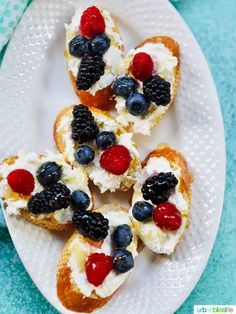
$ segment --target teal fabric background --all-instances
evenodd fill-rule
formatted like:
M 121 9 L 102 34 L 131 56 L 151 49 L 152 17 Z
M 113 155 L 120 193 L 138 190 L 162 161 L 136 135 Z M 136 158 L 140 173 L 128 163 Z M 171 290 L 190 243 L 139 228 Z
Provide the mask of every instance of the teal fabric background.
M 220 227 L 215 245 L 207 266 L 200 280 L 189 297 L 176 313 L 179 314 L 188 314 L 193 313 L 193 304 L 236 304 L 236 212 L 235 208 L 236 200 L 235 188 L 236 184 L 235 176 L 236 160 L 236 39 L 236 0 L 181 0 L 173 1 L 176 7 L 189 26 L 199 42 L 211 68 L 216 84 L 221 103 L 225 127 L 227 146 L 227 178 L 224 208 Z M 25 271 L 15 250 L 6 228 L 0 220 L 0 313 L 17 314 L 31 313 L 35 314 L 46 313 L 57 313 L 40 294 Z M 0 60 L 4 53 L 0 52 Z

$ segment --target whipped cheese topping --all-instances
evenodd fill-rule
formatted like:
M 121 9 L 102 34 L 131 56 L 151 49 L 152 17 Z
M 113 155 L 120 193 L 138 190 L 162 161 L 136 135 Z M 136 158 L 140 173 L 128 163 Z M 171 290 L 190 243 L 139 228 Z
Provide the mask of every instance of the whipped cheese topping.
M 106 53 L 103 55 L 103 59 L 106 65 L 104 75 L 87 91 L 94 95 L 95 95 L 97 91 L 110 86 L 117 76 L 118 74 L 118 65 L 122 62 L 123 58 L 123 43 L 120 36 L 119 32 L 117 31 L 115 23 L 109 12 L 105 10 L 100 10 L 104 18 L 106 27 L 105 32 L 111 40 L 110 46 Z M 70 41 L 77 35 L 79 34 L 79 30 L 80 20 L 83 12 L 85 8 L 80 7 L 76 12 L 72 19 L 71 24 L 65 24 L 66 32 L 66 54 L 68 62 L 68 68 L 72 73 L 74 77 L 77 77 L 78 72 L 81 61 L 81 58 L 77 58 L 69 54 L 68 46 Z
M 164 44 L 160 43 L 147 43 L 142 47 L 131 50 L 120 67 L 120 75 L 127 75 L 129 68 L 130 63 L 135 55 L 140 52 L 144 52 L 150 55 L 153 61 L 154 65 L 154 72 L 156 73 L 171 84 L 171 96 L 173 93 L 173 88 L 175 81 L 175 69 L 178 63 L 178 61 L 176 57 L 172 55 L 172 53 Z M 116 107 L 118 114 L 117 121 L 126 127 L 131 124 L 134 131 L 138 133 L 146 134 L 150 134 L 150 129 L 154 126 L 157 121 L 155 121 L 156 117 L 162 115 L 166 110 L 168 106 L 157 106 L 152 102 L 150 106 L 147 114 L 143 116 L 134 116 L 130 114 L 127 110 L 125 106 L 125 99 L 120 96 L 116 98 Z M 139 86 L 138 91 L 143 94 L 142 82 L 139 81 Z
M 135 219 L 132 214 L 132 208 L 131 206 L 130 213 L 131 217 L 134 224 L 136 228 L 137 233 L 146 246 L 150 248 L 153 251 L 157 253 L 171 254 L 174 250 L 184 231 L 187 225 L 188 221 L 187 217 L 189 209 L 188 206 L 188 202 L 184 198 L 180 190 L 180 182 L 181 172 L 180 168 L 172 166 L 166 158 L 162 157 L 151 157 L 146 166 L 143 170 L 141 175 L 134 187 L 134 193 L 132 201 L 132 206 L 137 202 L 138 201 L 144 201 L 141 190 L 142 186 L 147 178 L 160 172 L 171 172 L 175 175 L 178 180 L 178 183 L 173 194 L 170 196 L 168 201 L 174 204 L 182 214 L 182 223 L 179 229 L 175 231 L 164 231 L 157 227 L 153 220 L 145 222 L 141 222 Z M 147 201 L 150 202 L 152 205 L 152 201 Z
M 78 168 L 73 168 L 67 163 L 65 161 L 62 154 L 56 154 L 48 150 L 45 156 L 41 156 L 35 153 L 28 153 L 20 152 L 14 164 L 10 165 L 3 163 L 0 166 L 0 175 L 1 179 L 0 184 L 0 197 L 4 199 L 4 203 L 6 208 L 6 212 L 10 215 L 20 215 L 20 209 L 27 208 L 28 200 L 27 198 L 21 198 L 16 200 L 14 197 L 14 192 L 11 198 L 11 191 L 8 185 L 7 181 L 7 177 L 10 172 L 16 169 L 25 169 L 31 172 L 35 179 L 35 187 L 32 196 L 40 192 L 44 189 L 40 184 L 36 178 L 36 172 L 42 163 L 49 161 L 55 161 L 58 165 L 62 166 L 62 177 L 60 181 L 64 184 L 69 188 L 71 192 L 75 190 L 81 190 L 87 193 L 91 198 L 91 194 L 88 187 L 88 179 L 86 174 L 83 168 L 79 166 Z M 55 219 L 60 223 L 66 223 L 72 219 L 73 212 L 71 208 L 66 208 L 64 209 L 58 210 L 53 213 Z M 37 217 L 42 218 L 48 215 L 47 214 L 41 214 Z
M 115 175 L 108 172 L 101 167 L 99 161 L 103 151 L 99 151 L 99 152 L 96 156 L 92 165 L 88 167 L 89 177 L 93 181 L 95 185 L 99 186 L 101 193 L 103 193 L 108 190 L 113 192 L 120 188 L 121 184 L 127 185 L 131 185 L 135 182 L 134 171 L 136 169 L 130 169 L 133 167 L 129 167 L 125 173 L 121 175 Z M 131 133 L 125 133 L 117 136 L 117 143 L 123 145 L 128 149 L 130 153 L 132 158 L 139 158 L 139 154 L 132 140 L 133 134 Z
M 121 175 L 114 175 L 101 168 L 99 163 L 103 150 L 98 150 L 95 144 L 90 144 L 93 148 L 95 152 L 95 158 L 91 164 L 87 168 L 88 173 L 89 177 L 100 189 L 102 193 L 109 190 L 109 191 L 113 192 L 120 188 L 123 183 L 126 186 L 131 186 L 135 181 L 135 172 L 140 169 L 139 157 L 139 153 L 134 144 L 133 139 L 133 133 L 122 133 L 118 135 L 120 131 L 124 132 L 120 125 L 112 118 L 110 118 L 94 111 L 92 112 L 96 122 L 98 124 L 100 132 L 103 131 L 111 131 L 115 133 L 117 138 L 117 143 L 125 146 L 129 151 L 133 160 L 138 161 L 133 163 L 125 173 Z M 75 162 L 74 151 L 75 153 L 75 144 L 71 136 L 72 131 L 71 128 L 71 124 L 73 117 L 72 112 L 69 116 L 63 117 L 59 125 L 57 130 L 62 134 L 63 140 L 65 144 L 65 149 L 64 153 L 66 158 L 71 162 Z
M 137 248 L 137 237 L 134 231 L 134 229 L 129 218 L 128 213 L 121 211 L 110 211 L 110 212 L 103 214 L 109 221 L 109 228 L 108 236 L 104 240 L 102 246 L 98 248 L 93 247 L 83 240 L 83 237 L 78 235 L 71 244 L 70 248 L 71 254 L 68 264 L 72 271 L 71 274 L 71 282 L 75 283 L 80 290 L 85 296 L 89 297 L 93 291 L 98 297 L 104 298 L 114 293 L 121 285 L 126 279 L 131 271 L 131 270 L 123 274 L 118 274 L 113 270 L 109 273 L 105 279 L 102 284 L 96 287 L 92 284 L 88 282 L 85 271 L 85 266 L 86 260 L 89 255 L 93 253 L 103 253 L 111 256 L 112 250 L 111 235 L 115 228 L 116 227 L 122 224 L 127 224 L 131 227 L 133 234 L 133 238 L 131 243 L 127 248 L 132 254 L 134 258 L 138 255 Z

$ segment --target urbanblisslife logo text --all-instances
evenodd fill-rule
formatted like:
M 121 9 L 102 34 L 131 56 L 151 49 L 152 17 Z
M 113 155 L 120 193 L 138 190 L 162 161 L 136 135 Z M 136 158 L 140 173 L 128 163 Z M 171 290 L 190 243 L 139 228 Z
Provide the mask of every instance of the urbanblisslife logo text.
M 194 305 L 194 314 L 201 313 L 231 313 L 236 314 L 236 305 Z

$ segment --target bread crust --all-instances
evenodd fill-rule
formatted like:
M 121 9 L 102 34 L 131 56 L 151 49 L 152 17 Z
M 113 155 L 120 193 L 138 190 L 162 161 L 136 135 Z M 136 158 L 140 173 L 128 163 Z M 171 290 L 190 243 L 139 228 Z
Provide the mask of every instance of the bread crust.
M 179 167 L 181 171 L 180 182 L 180 189 L 184 196 L 184 197 L 188 203 L 189 208 L 190 207 L 191 199 L 191 184 L 193 181 L 193 175 L 189 172 L 187 163 L 185 159 L 181 153 L 171 148 L 167 145 L 166 144 L 162 144 L 158 146 L 158 148 L 149 153 L 142 163 L 142 167 L 145 167 L 149 159 L 153 157 L 163 157 L 167 159 L 172 166 L 177 166 Z
M 65 158 L 67 162 L 72 164 L 73 162 L 70 161 L 68 157 L 65 153 L 66 148 L 66 144 L 63 138 L 63 133 L 59 131 L 59 127 L 62 119 L 64 117 L 68 117 L 71 115 L 73 108 L 76 105 L 72 105 L 70 106 L 65 108 L 60 111 L 55 121 L 54 126 L 54 138 L 56 146 L 59 152 L 65 154 Z M 109 112 L 98 109 L 93 107 L 94 108 L 90 108 L 91 112 L 104 117 L 104 121 L 106 119 L 110 119 L 114 120 L 114 119 L 110 114 Z M 135 183 L 135 178 L 131 183 L 131 179 L 126 181 L 121 182 L 120 188 L 117 190 L 125 191 L 129 190 L 134 183 Z M 138 157 L 137 158 L 133 158 L 130 167 L 132 173 L 136 171 L 136 170 L 140 165 L 140 161 Z M 120 135 L 122 133 L 126 133 L 126 129 L 117 123 L 119 126 L 118 131 L 117 129 L 116 135 Z M 76 143 L 74 146 L 75 150 L 76 148 Z
M 63 153 L 65 149 L 65 143 L 63 139 L 62 133 L 58 131 L 59 126 L 63 117 L 67 117 L 70 116 L 73 109 L 74 105 L 71 105 L 67 107 L 62 109 L 58 114 L 54 123 L 53 132 L 54 139 L 57 150 L 61 153 Z
M 82 104 L 83 104 L 89 107 L 93 107 L 108 111 L 113 109 L 115 104 L 115 98 L 112 87 L 110 86 L 109 86 L 97 91 L 94 95 L 87 91 L 77 89 L 76 80 L 76 76 L 75 78 L 70 70 L 69 74 L 71 82 L 75 92 L 79 98 Z
M 93 294 L 89 297 L 84 296 L 77 287 L 74 283 L 71 283 L 71 269 L 67 265 L 70 254 L 69 250 L 70 246 L 73 241 L 77 236 L 78 232 L 76 230 L 66 244 L 62 252 L 58 267 L 57 274 L 57 294 L 62 303 L 67 309 L 78 312 L 83 312 L 90 313 L 94 310 L 101 307 L 107 303 L 111 299 L 112 295 L 106 298 L 100 298 Z
M 46 214 L 42 217 L 39 217 L 42 215 L 36 215 L 32 213 L 29 212 L 27 208 L 22 208 L 24 209 L 20 209 L 20 216 L 24 218 L 28 221 L 34 224 L 47 229 L 52 230 L 63 231 L 71 229 L 73 226 L 72 222 L 69 222 L 65 224 L 59 223 L 55 218 L 53 213 Z M 9 165 L 15 164 L 14 163 L 18 157 L 19 156 L 13 156 L 9 158 L 8 158 L 3 161 L 3 163 L 7 163 Z M 7 204 L 5 203 L 3 198 L 3 206 L 5 210 L 7 208 Z M 91 201 L 93 202 L 93 200 L 91 197 Z M 1 177 L 0 180 L 1 182 Z
M 96 92 L 95 95 L 92 94 L 88 91 L 78 90 L 77 88 L 76 81 L 76 77 L 74 77 L 71 71 L 67 71 L 69 72 L 69 76 L 73 87 L 76 94 L 80 99 L 81 102 L 85 105 L 89 107 L 94 107 L 102 110 L 106 110 L 108 111 L 114 108 L 115 102 L 115 96 L 113 92 L 112 86 L 108 86 Z M 115 26 L 114 25 L 113 31 L 117 33 L 120 33 L 119 28 L 117 21 L 113 18 Z M 123 44 L 118 46 L 122 53 L 123 51 L 124 53 L 124 46 Z
M 169 104 L 163 108 L 162 112 L 155 115 L 155 111 L 151 120 L 152 126 L 152 127 L 158 123 L 162 118 L 167 111 L 168 110 L 175 99 L 177 92 L 180 80 L 180 55 L 179 46 L 177 42 L 173 39 L 171 37 L 165 36 L 155 36 L 146 39 L 134 48 L 137 49 L 143 47 L 145 44 L 150 43 L 161 43 L 168 48 L 177 59 L 178 63 L 174 70 L 175 81 L 173 85 L 172 91 L 172 95 L 171 100 Z M 133 124 L 131 121 L 128 128 L 129 131 L 133 131 Z M 128 73 L 129 76 L 133 76 L 131 70 L 131 68 L 129 68 Z
M 183 237 L 190 223 L 189 220 L 190 216 L 191 196 L 191 185 L 193 181 L 193 175 L 189 171 L 187 163 L 185 159 L 181 153 L 172 148 L 165 144 L 160 144 L 156 149 L 149 153 L 143 161 L 142 164 L 143 169 L 147 164 L 150 158 L 155 157 L 159 158 L 163 157 L 167 159 L 171 166 L 176 167 L 176 166 L 180 169 L 179 188 L 179 192 L 182 194 L 188 205 L 188 209 L 186 213 L 182 213 L 182 217 L 186 219 L 185 227 L 183 232 L 177 242 L 175 247 L 177 246 Z M 140 192 L 134 189 L 134 195 Z M 134 225 L 136 224 L 131 216 Z M 166 253 L 159 253 L 157 254 L 168 254 Z M 136 229 L 137 234 L 139 234 L 137 231 Z
M 137 46 L 136 45 L 135 49 L 143 47 L 145 44 L 150 43 L 161 43 L 168 48 L 177 59 L 178 61 L 178 63 L 174 71 L 175 81 L 174 85 L 173 86 L 173 91 L 172 98 L 170 104 L 168 104 L 167 108 L 168 110 L 169 106 L 173 101 L 176 95 L 180 80 L 180 56 L 179 45 L 175 40 L 170 37 L 166 36 L 153 36 L 155 37 L 148 38 L 141 43 Z
M 55 143 L 57 148 L 59 152 L 63 153 L 65 150 L 65 143 L 63 139 L 62 133 L 58 131 L 59 126 L 63 117 L 68 117 L 70 116 L 75 105 L 71 105 L 67 107 L 62 109 L 57 116 L 55 121 L 53 131 Z M 105 116 L 108 119 L 113 119 L 113 117 L 106 111 L 96 108 L 92 107 L 94 108 L 90 108 L 91 111 L 98 114 Z M 120 130 L 125 132 L 125 130 L 121 127 L 120 126 Z
M 57 278 L 57 293 L 58 297 L 64 306 L 68 309 L 73 311 L 80 312 L 90 313 L 99 308 L 105 305 L 112 297 L 116 292 L 106 298 L 102 298 L 93 293 L 87 298 L 78 288 L 75 284 L 71 282 L 71 270 L 68 266 L 68 261 L 70 257 L 70 246 L 74 239 L 78 236 L 78 232 L 76 230 L 66 244 L 62 252 L 60 260 L 58 265 Z M 111 206 L 113 211 L 125 211 L 128 215 L 128 210 L 118 205 L 105 205 L 93 211 L 104 213 L 111 211 Z M 89 244 L 97 246 L 97 242 L 94 242 L 88 239 L 86 239 Z

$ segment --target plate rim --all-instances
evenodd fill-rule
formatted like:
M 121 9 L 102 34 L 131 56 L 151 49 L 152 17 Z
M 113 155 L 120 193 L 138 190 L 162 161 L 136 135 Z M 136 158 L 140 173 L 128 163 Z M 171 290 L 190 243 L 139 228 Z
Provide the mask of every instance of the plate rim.
M 224 201 L 226 178 L 226 150 L 225 135 L 223 119 L 220 103 L 215 83 L 211 73 L 209 65 L 205 56 L 196 38 L 193 34 L 191 30 L 175 7 L 170 3 L 166 0 L 168 7 L 169 5 L 170 10 L 174 11 L 177 16 L 181 19 L 185 29 L 187 29 L 190 35 L 197 45 L 202 59 L 205 64 L 211 82 L 210 82 L 214 90 L 214 93 L 217 100 L 217 105 L 216 110 L 218 110 L 219 115 L 221 122 L 220 128 L 221 128 L 222 145 L 224 149 L 223 159 L 223 173 L 222 194 L 218 200 L 220 205 L 217 214 L 217 219 L 216 226 L 211 234 L 211 241 L 208 242 L 207 249 L 207 254 L 205 254 L 202 262 L 201 263 L 201 267 L 199 267 L 195 273 L 194 278 L 191 283 L 192 287 L 190 290 L 189 288 L 187 293 L 184 290 L 185 296 L 182 301 L 179 302 L 176 308 L 176 310 L 184 303 L 195 287 L 200 279 L 206 267 L 214 246 L 219 228 L 220 223 L 223 209 Z M 40 0 L 36 0 L 31 3 L 26 12 L 23 16 L 14 33 L 11 42 L 15 39 L 19 30 L 19 25 L 22 25 L 27 18 L 36 7 Z M 31 279 L 34 283 L 39 291 L 45 298 L 51 304 L 57 309 L 57 307 L 49 300 L 45 294 L 41 291 L 28 270 L 24 262 L 22 262 Z M 1 68 L 4 68 L 9 52 L 9 48 L 11 47 L 11 43 L 7 47 L 2 63 Z M 8 215 L 3 211 L 4 215 L 7 225 L 9 231 L 12 239 L 12 232 Z M 14 246 L 21 260 L 23 255 L 19 251 L 13 240 Z

